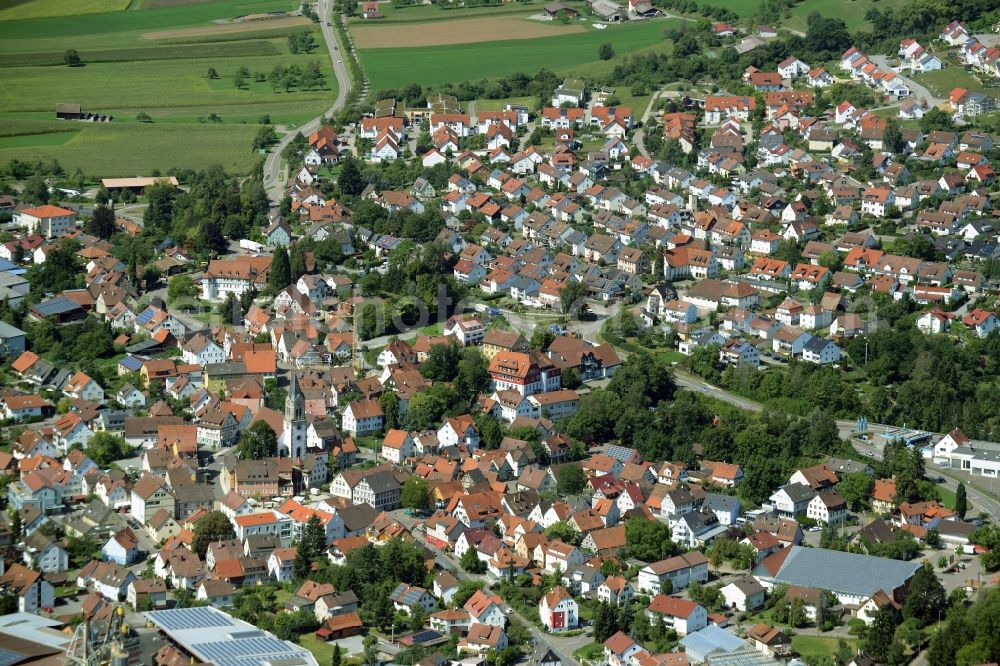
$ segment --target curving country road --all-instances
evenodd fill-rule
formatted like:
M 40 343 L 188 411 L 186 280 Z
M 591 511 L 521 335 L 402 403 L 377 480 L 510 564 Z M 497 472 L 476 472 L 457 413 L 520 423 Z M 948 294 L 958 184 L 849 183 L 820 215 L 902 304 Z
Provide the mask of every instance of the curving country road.
M 350 56 L 338 43 L 337 37 L 331 22 L 332 0 L 318 0 L 317 11 L 320 18 L 320 27 L 337 81 L 337 94 L 332 105 L 326 113 L 300 126 L 293 131 L 289 131 L 278 143 L 273 146 L 266 159 L 263 172 L 263 184 L 270 200 L 275 203 L 280 202 L 284 192 L 284 183 L 281 177 L 280 169 L 281 153 L 298 131 L 307 136 L 320 127 L 323 117 L 335 115 L 343 107 L 351 88 L 351 82 L 346 63 L 342 62 L 345 55 Z

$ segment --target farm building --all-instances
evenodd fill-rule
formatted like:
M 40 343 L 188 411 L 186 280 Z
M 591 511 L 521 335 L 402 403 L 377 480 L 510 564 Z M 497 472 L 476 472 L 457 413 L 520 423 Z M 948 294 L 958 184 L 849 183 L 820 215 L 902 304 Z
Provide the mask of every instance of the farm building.
M 575 9 L 560 2 L 552 2 L 544 5 L 544 11 L 546 16 L 555 18 L 559 16 L 574 17 L 578 16 L 579 12 Z
M 57 119 L 72 120 L 79 120 L 82 116 L 82 106 L 78 103 L 58 103 L 56 106 L 56 115 Z
M 123 178 L 105 178 L 101 180 L 103 187 L 112 192 L 117 191 L 130 190 L 139 195 L 145 187 L 152 185 L 158 182 L 163 182 L 171 185 L 176 188 L 178 184 L 177 178 L 170 176 L 168 177 L 145 177 Z

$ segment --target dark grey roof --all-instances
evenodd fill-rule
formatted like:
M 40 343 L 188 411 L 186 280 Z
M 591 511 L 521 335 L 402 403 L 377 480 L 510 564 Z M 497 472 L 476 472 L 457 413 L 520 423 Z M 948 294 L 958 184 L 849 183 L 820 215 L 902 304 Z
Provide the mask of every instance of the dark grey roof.
M 830 469 L 839 474 L 846 474 L 864 472 L 869 473 L 873 472 L 871 468 L 867 463 L 847 459 L 829 458 L 826 464 Z
M 815 493 L 808 485 L 796 483 L 794 484 L 788 484 L 778 489 L 786 491 L 785 492 L 794 503 L 804 502 L 810 500 L 815 496 Z
M 338 510 L 338 513 L 343 521 L 347 532 L 354 532 L 365 529 L 372 524 L 379 511 L 367 503 L 358 505 Z
M 824 549 L 793 546 L 773 579 L 777 582 L 796 586 L 811 587 L 850 595 L 866 597 L 880 590 L 890 593 L 905 584 L 921 565 L 918 561 L 907 562 L 871 556 Z M 768 576 L 767 569 L 758 568 L 759 575 Z
M 76 311 L 83 311 L 80 305 L 65 296 L 56 296 L 52 298 L 32 306 L 31 308 L 33 312 L 42 317 L 46 317 L 64 314 Z
M 739 501 L 736 497 L 732 496 L 714 493 L 707 493 L 704 500 L 703 506 L 713 511 L 730 511 L 734 510 L 739 511 L 741 505 Z
M 241 360 L 234 362 L 214 363 L 205 365 L 205 372 L 211 376 L 234 374 L 246 374 L 246 366 Z
M 8 339 L 20 336 L 24 336 L 25 332 L 20 329 L 0 320 L 0 339 Z
M 755 579 L 749 576 L 747 577 L 733 582 L 732 584 L 747 596 L 765 591 L 763 586 Z
M 400 485 L 393 474 L 387 470 L 366 476 L 362 481 L 367 483 L 374 493 L 380 493 L 389 492 L 396 489 L 399 489 Z
M 710 511 L 697 510 L 688 512 L 681 516 L 681 519 L 685 521 L 693 534 L 700 534 L 706 530 L 719 525 L 718 517 Z
M 804 349 L 808 349 L 810 352 L 819 353 L 830 344 L 833 344 L 828 339 L 816 336 L 811 336 L 804 345 Z

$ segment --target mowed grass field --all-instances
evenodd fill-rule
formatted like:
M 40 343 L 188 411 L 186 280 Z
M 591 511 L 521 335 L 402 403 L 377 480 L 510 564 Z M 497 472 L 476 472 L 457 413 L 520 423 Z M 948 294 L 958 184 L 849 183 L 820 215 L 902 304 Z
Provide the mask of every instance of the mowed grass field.
M 937 97 L 947 98 L 952 89 L 959 87 L 975 92 L 987 91 L 986 87 L 974 76 L 966 71 L 961 67 L 952 65 L 943 69 L 914 75 L 913 80 L 925 86 Z M 995 96 L 995 92 L 990 92 Z
M 190 4 L 182 0 L 165 7 L 69 17 L 0 22 L 0 70 L 6 84 L 0 88 L 0 161 L 56 158 L 66 167 L 80 166 L 89 176 L 135 175 L 175 167 L 201 168 L 218 162 L 235 171 L 245 172 L 254 160 L 249 147 L 261 118 L 291 128 L 326 111 L 335 94 L 336 81 L 319 30 L 299 17 L 265 18 L 261 20 L 233 21 L 236 17 L 286 12 L 299 6 L 297 0 L 222 0 Z M 268 82 L 254 82 L 254 73 L 268 74 L 276 65 L 305 67 L 310 60 L 322 63 L 326 87 L 309 90 L 275 91 Z M 84 111 L 115 116 L 111 124 L 54 120 L 56 103 L 80 103 Z M 290 54 L 286 38 L 290 31 L 313 30 L 317 47 L 311 54 Z M 69 68 L 61 63 L 65 48 L 77 48 L 85 65 Z M 239 90 L 232 81 L 236 70 L 245 66 L 252 73 L 249 82 Z M 137 123 L 138 113 L 150 115 L 153 123 Z M 219 79 L 207 78 L 209 67 L 217 71 Z
M 85 173 L 97 177 L 147 175 L 155 168 L 163 172 L 177 168 L 202 169 L 218 163 L 232 173 L 245 173 L 257 157 L 249 148 L 258 127 L 248 124 L 217 125 L 211 124 L 152 124 L 144 125 L 120 123 L 92 124 L 21 120 L 2 120 L 3 131 L 38 132 L 11 136 L 0 135 L 0 163 L 6 163 L 12 159 L 31 160 L 55 158 L 70 173 L 78 167 Z M 58 131 L 72 125 L 81 127 L 70 131 Z
M 0 21 L 56 16 L 66 16 L 127 10 L 133 0 L 0 0 Z
M 411 83 L 426 85 L 499 77 L 516 72 L 534 73 L 543 67 L 561 74 L 593 75 L 609 72 L 614 66 L 616 60 L 600 61 L 598 55 L 599 46 L 604 43 L 612 43 L 617 59 L 633 53 L 648 51 L 670 52 L 671 43 L 663 37 L 663 32 L 675 24 L 675 20 L 652 20 L 632 25 L 614 26 L 599 31 L 589 28 L 584 32 L 537 39 L 513 39 L 476 43 L 403 48 L 375 48 L 359 50 L 362 64 L 368 75 L 372 91 L 401 87 Z M 424 24 L 428 29 L 435 24 Z
M 905 4 L 905 0 L 804 0 L 791 8 L 791 16 L 780 24 L 785 27 L 801 31 L 806 31 L 808 16 L 815 11 L 825 16 L 843 19 L 849 33 L 871 29 L 871 25 L 865 18 L 865 14 L 873 7 L 883 11 L 896 8 Z M 747 0 L 738 0 L 742 2 Z

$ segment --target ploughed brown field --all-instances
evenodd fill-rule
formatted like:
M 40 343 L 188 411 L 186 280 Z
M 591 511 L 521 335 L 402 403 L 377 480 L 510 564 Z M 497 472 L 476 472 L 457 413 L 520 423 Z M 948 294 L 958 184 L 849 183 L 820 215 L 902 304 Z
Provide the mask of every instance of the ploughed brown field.
M 540 22 L 510 17 L 485 17 L 477 18 L 407 24 L 393 24 L 366 26 L 352 26 L 351 31 L 358 49 L 432 46 L 539 38 L 585 32 L 582 26 Z

